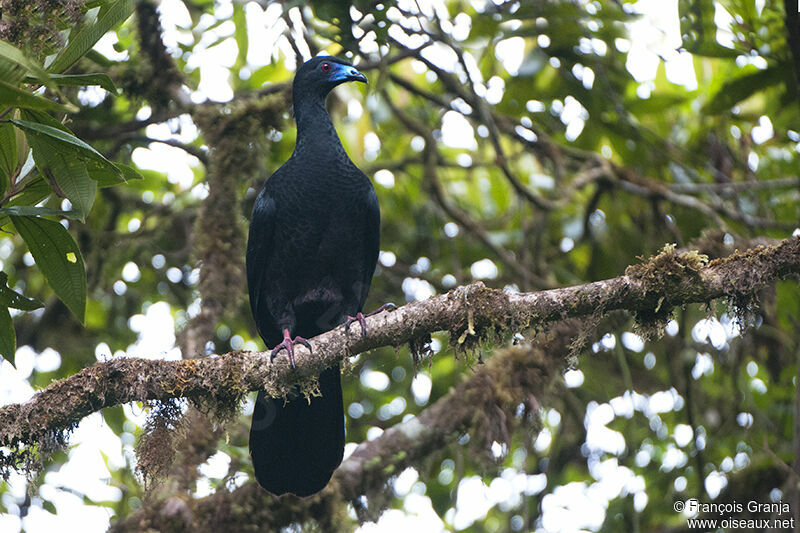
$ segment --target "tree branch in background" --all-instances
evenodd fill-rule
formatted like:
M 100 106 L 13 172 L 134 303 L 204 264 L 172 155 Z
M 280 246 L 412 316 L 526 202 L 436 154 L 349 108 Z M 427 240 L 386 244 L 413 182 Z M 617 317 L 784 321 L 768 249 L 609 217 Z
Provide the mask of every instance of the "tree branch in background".
M 497 258 L 527 284 L 530 283 L 539 288 L 553 287 L 555 280 L 546 280 L 537 275 L 518 261 L 513 253 L 492 241 L 485 229 L 468 214 L 449 200 L 438 178 L 438 172 L 437 163 L 439 156 L 434 136 L 430 130 L 401 111 L 391 100 L 388 96 L 384 95 L 384 99 L 395 115 L 408 129 L 421 136 L 426 141 L 423 150 L 423 172 L 433 200 L 445 214 L 494 253 Z
M 128 81 L 136 84 L 138 90 L 155 110 L 168 109 L 176 105 L 180 108 L 182 104 L 189 101 L 188 95 L 182 92 L 181 87 L 184 82 L 182 73 L 177 69 L 174 61 L 167 51 L 162 39 L 163 30 L 155 3 L 151 0 L 139 1 L 136 8 L 138 30 L 138 40 L 143 54 L 147 57 L 147 61 L 141 63 L 140 70 L 134 74 L 137 79 Z

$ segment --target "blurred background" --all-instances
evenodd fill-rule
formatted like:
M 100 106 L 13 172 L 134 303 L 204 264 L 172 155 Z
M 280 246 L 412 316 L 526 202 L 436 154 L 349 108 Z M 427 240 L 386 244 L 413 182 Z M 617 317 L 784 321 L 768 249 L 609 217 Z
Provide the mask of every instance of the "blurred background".
M 526 292 L 612 278 L 669 243 L 698 249 L 712 258 L 798 233 L 800 214 L 798 87 L 800 43 L 796 4 L 755 0 L 563 0 L 523 1 L 481 0 L 325 1 L 89 0 L 3 0 L 0 36 L 46 67 L 85 28 L 103 29 L 92 48 L 75 60 L 69 74 L 105 73 L 114 83 L 61 86 L 59 99 L 75 109 L 50 112 L 79 138 L 133 173 L 127 183 L 93 192 L 85 219 L 62 219 L 82 254 L 86 275 L 84 325 L 54 294 L 19 235 L 9 225 L 0 236 L 0 264 L 10 287 L 45 304 L 36 311 L 11 310 L 18 348 L 0 367 L 0 405 L 23 402 L 37 389 L 99 361 L 125 357 L 177 359 L 264 348 L 254 329 L 243 280 L 244 244 L 250 209 L 262 182 L 289 157 L 295 144 L 289 83 L 299 63 L 321 52 L 349 59 L 367 75 L 370 84 L 337 87 L 327 103 L 349 157 L 374 181 L 382 212 L 381 255 L 366 308 L 421 300 L 476 280 L 505 291 Z M 759 306 L 742 310 L 725 301 L 675 309 L 656 334 L 645 338 L 630 318 L 585 327 L 591 345 L 541 399 L 541 422 L 520 415 L 513 432 L 487 446 L 465 431 L 412 467 L 390 476 L 362 503 L 341 502 L 339 527 L 366 531 L 681 531 L 688 515 L 673 510 L 677 500 L 793 502 L 797 513 L 796 456 L 799 289 L 789 280 L 759 294 Z M 239 416 L 224 423 L 198 415 L 160 419 L 156 406 L 129 403 L 87 416 L 69 435 L 68 444 L 29 476 L 13 472 L 0 483 L 0 531 L 105 530 L 114 522 L 134 531 L 139 520 L 171 497 L 199 515 L 203 502 L 253 483 L 246 441 L 252 397 Z M 393 425 L 417 415 L 472 375 L 507 338 L 455 356 L 448 334 L 436 333 L 414 361 L 407 347 L 378 349 L 352 358 L 343 376 L 348 453 Z M 145 489 L 136 448 L 144 434 L 158 436 L 147 445 L 180 451 Z M 31 204 L 70 212 L 74 198 L 43 180 L 44 193 Z M 303 514 L 276 523 L 290 531 L 325 527 Z M 240 516 L 241 530 L 271 530 Z M 104 29 L 109 12 L 125 22 Z

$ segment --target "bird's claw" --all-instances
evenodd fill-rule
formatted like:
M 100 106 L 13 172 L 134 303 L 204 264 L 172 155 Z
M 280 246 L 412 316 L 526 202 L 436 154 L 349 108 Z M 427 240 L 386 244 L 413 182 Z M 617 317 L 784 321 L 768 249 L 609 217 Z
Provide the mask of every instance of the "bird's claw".
M 312 347 L 309 341 L 304 338 L 298 336 L 294 339 L 293 343 L 297 344 L 298 343 L 304 346 L 308 349 L 310 353 L 313 353 Z
M 344 326 L 345 326 L 345 332 L 349 334 L 349 330 L 352 323 L 357 321 L 360 325 L 362 330 L 362 338 L 366 336 L 366 326 L 365 315 L 359 312 L 354 316 L 348 316 Z
M 362 331 L 362 338 L 366 336 L 366 332 L 367 330 L 365 318 L 371 316 L 375 315 L 386 310 L 394 310 L 397 306 L 391 302 L 387 302 L 371 312 L 365 315 L 359 312 L 354 316 L 348 316 L 344 325 L 345 332 L 349 333 L 350 326 L 353 322 L 357 322 L 360 324 Z
M 311 352 L 313 352 L 311 345 L 307 339 L 297 336 L 292 340 L 287 330 L 285 333 L 284 340 L 279 344 L 274 347 L 270 354 L 270 363 L 280 351 L 286 349 L 290 364 L 293 369 L 296 368 L 294 357 L 294 344 L 300 344 L 306 347 Z

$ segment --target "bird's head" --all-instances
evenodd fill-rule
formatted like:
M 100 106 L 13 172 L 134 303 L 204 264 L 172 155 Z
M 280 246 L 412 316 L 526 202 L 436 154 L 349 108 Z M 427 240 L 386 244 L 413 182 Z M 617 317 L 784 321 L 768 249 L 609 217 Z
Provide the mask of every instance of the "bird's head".
M 303 94 L 309 96 L 313 95 L 324 98 L 330 90 L 342 83 L 350 81 L 358 81 L 366 84 L 368 79 L 350 63 L 344 60 L 331 56 L 318 56 L 306 61 L 298 70 L 293 81 L 293 91 L 295 95 Z

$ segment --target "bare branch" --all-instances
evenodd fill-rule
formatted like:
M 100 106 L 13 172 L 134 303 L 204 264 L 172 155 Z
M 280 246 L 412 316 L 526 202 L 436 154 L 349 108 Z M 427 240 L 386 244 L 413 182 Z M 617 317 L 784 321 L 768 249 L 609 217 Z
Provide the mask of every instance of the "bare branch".
M 800 186 L 800 177 L 787 177 L 758 181 L 733 182 L 707 183 L 671 183 L 666 185 L 676 192 L 694 194 L 706 192 L 731 192 L 763 190 L 782 188 L 791 188 Z
M 439 156 L 434 136 L 430 130 L 404 113 L 384 94 L 386 102 L 400 122 L 410 130 L 424 138 L 425 144 L 423 151 L 423 172 L 431 192 L 432 198 L 447 216 L 453 219 L 464 229 L 476 238 L 520 278 L 526 283 L 531 283 L 540 288 L 551 287 L 555 284 L 539 276 L 522 265 L 516 258 L 513 253 L 491 240 L 486 230 L 467 213 L 448 200 L 441 183 L 438 178 L 438 168 L 437 163 Z

